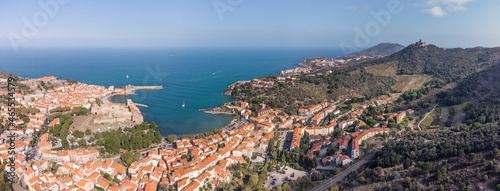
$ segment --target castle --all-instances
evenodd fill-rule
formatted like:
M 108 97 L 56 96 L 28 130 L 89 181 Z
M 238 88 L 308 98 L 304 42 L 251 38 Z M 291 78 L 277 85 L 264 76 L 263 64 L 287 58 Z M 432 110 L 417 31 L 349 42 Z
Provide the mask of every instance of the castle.
M 426 46 L 426 42 L 424 42 L 420 39 L 419 41 L 414 44 L 418 47 L 425 47 Z

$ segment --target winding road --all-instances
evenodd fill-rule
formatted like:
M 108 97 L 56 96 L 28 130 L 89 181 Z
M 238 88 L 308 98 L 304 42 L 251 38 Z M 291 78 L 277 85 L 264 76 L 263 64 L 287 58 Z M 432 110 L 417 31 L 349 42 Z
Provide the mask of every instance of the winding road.
M 421 122 L 423 122 L 424 119 L 425 121 L 425 119 L 428 115 L 429 114 L 433 111 L 434 111 L 434 110 L 438 105 L 440 103 L 436 103 L 430 111 L 426 113 L 418 123 L 417 126 L 419 130 L 422 130 L 420 126 Z

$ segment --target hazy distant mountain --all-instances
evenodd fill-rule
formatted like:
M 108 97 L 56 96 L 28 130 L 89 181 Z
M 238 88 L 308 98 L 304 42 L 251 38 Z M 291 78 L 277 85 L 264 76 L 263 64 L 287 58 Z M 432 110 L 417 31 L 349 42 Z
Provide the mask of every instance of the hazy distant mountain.
M 405 48 L 405 46 L 395 43 L 381 43 L 373 47 L 360 51 L 352 53 L 345 57 L 350 57 L 369 56 L 375 57 L 380 56 L 385 56 L 390 55 L 399 51 Z

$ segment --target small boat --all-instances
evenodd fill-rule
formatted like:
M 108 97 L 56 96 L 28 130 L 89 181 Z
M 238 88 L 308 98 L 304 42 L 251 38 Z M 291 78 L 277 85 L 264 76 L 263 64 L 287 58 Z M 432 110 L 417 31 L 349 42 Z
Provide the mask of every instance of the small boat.
M 185 105 L 184 100 L 182 106 L 184 109 Z
M 127 73 L 126 77 L 128 80 L 129 77 Z

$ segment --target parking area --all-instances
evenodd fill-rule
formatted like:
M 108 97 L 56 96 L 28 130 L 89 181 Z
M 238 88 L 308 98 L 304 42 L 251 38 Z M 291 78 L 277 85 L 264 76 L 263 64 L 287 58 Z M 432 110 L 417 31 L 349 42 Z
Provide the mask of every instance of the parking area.
M 302 171 L 294 169 L 286 166 L 282 172 L 272 172 L 268 173 L 268 177 L 266 183 L 266 187 L 271 187 L 269 188 L 281 186 L 282 184 L 286 182 L 290 182 L 292 180 L 297 180 L 297 178 L 304 176 L 308 174 L 306 171 Z

